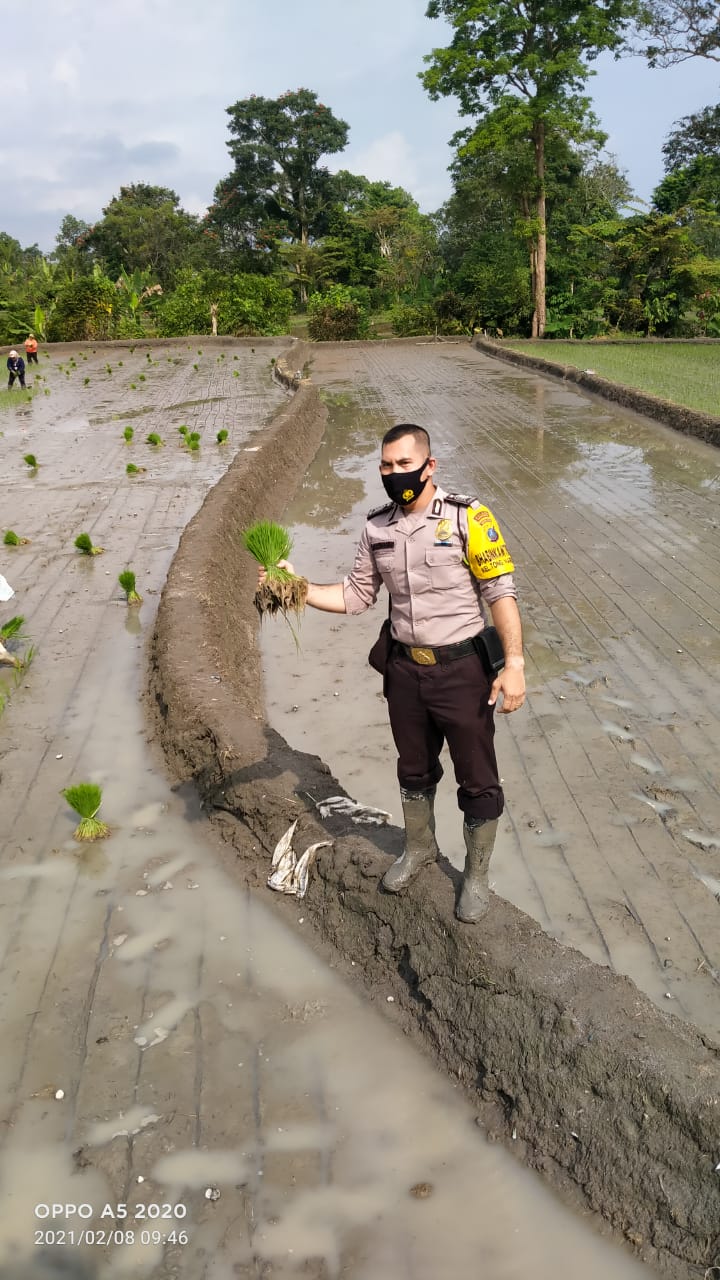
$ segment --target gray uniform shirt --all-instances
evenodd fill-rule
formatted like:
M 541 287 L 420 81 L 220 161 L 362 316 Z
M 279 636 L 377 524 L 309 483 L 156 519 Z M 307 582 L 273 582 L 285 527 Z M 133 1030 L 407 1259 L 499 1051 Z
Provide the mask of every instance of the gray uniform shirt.
M 347 614 L 361 613 L 375 603 L 382 583 L 392 596 L 392 636 L 410 646 L 438 646 L 459 642 L 478 634 L 485 625 L 483 602 L 488 605 L 505 596 L 518 597 L 511 572 L 478 582 L 464 561 L 468 532 L 468 508 L 449 502 L 445 491 L 436 486 L 433 500 L 422 512 L 406 513 L 393 502 L 370 513 L 360 541 L 353 570 L 342 581 Z

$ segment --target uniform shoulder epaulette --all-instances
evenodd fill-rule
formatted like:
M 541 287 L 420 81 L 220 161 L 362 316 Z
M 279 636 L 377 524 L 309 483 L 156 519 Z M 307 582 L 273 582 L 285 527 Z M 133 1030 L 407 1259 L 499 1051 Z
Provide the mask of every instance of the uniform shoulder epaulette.
M 369 520 L 383 513 L 388 512 L 396 505 L 392 502 L 390 502 L 374 508 L 369 511 L 366 516 L 366 519 Z
M 468 507 L 473 507 L 481 505 L 477 498 L 466 495 L 447 493 L 445 496 L 445 500 L 459 506 Z

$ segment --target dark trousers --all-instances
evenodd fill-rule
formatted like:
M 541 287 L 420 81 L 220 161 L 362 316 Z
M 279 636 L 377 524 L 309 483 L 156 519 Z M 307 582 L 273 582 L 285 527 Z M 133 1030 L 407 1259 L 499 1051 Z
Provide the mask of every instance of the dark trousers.
M 38 357 L 37 352 L 28 352 L 26 355 L 26 362 L 28 365 L 32 363 L 38 364 Z
M 502 815 L 504 804 L 494 747 L 494 707 L 487 706 L 491 683 L 479 657 L 475 653 L 443 665 L 419 666 L 394 646 L 386 673 L 386 693 L 391 726 L 398 753 L 397 773 L 400 785 L 410 791 L 427 790 L 439 781 L 443 772 L 438 756 L 446 741 L 455 771 L 459 809 L 468 817 L 491 819 Z
M 9 372 L 8 385 L 8 389 L 12 388 L 13 385 L 16 378 L 19 379 L 21 388 L 25 389 L 25 377 L 24 372 L 20 373 Z

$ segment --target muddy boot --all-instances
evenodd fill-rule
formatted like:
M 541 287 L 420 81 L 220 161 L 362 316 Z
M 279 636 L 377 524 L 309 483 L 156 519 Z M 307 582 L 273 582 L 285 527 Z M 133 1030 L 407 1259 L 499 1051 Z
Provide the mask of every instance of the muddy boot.
M 382 884 L 387 891 L 397 893 L 409 886 L 423 868 L 437 859 L 438 848 L 435 836 L 434 805 L 435 787 L 426 791 L 410 792 L 400 788 L 405 824 L 405 849 L 401 857 L 392 864 L 383 877 Z
M 480 920 L 488 910 L 489 904 L 488 871 L 495 842 L 498 823 L 497 819 L 472 819 L 463 826 L 466 849 L 466 856 L 462 889 L 455 913 L 459 920 L 466 923 L 474 923 Z

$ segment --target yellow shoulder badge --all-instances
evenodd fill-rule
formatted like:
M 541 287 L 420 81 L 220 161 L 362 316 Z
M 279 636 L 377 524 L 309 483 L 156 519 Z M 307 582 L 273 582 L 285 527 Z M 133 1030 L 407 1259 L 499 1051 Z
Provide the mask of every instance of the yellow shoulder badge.
M 514 565 L 498 525 L 491 511 L 486 506 L 468 510 L 468 548 L 467 553 L 470 570 L 477 579 L 486 580 L 514 571 Z

